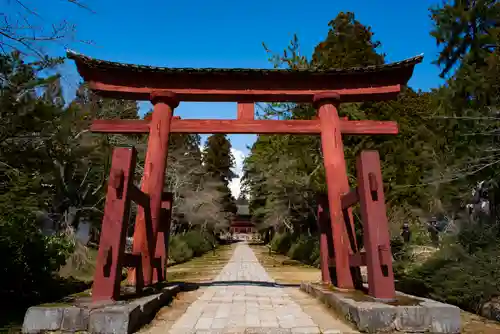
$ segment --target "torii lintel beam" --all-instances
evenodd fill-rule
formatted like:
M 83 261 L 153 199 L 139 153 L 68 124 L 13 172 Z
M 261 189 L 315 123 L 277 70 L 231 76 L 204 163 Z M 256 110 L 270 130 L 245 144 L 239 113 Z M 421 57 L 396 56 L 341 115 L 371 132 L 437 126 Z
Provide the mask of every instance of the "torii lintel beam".
M 211 134 L 215 133 L 238 134 L 286 134 L 309 135 L 319 135 L 321 131 L 319 120 L 215 120 L 193 119 L 184 119 L 172 118 L 170 133 L 188 133 Z M 368 135 L 379 134 L 394 135 L 398 133 L 398 127 L 397 122 L 389 121 L 382 121 L 364 120 L 360 121 L 344 120 L 339 120 L 342 134 L 357 135 Z M 106 133 L 128 134 L 135 133 L 149 133 L 149 120 L 96 120 L 92 122 L 91 132 Z

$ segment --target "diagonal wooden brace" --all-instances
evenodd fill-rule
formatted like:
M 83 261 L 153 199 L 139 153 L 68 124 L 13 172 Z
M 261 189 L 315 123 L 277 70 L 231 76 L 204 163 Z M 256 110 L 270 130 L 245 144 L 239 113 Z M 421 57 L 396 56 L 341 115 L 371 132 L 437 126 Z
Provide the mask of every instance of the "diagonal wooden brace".
M 96 267 L 92 292 L 92 297 L 93 301 L 118 300 L 120 293 L 121 272 L 124 261 L 126 232 L 130 211 L 130 190 L 132 186 L 133 177 L 135 169 L 137 152 L 134 148 L 115 148 L 113 152 L 111 169 L 109 178 L 98 254 L 96 262 Z
M 364 245 L 366 252 L 366 259 L 369 293 L 373 297 L 381 299 L 391 299 L 395 298 L 395 288 L 392 264 L 392 260 L 389 261 L 391 252 L 389 230 L 386 212 L 386 209 L 379 155 L 377 151 L 362 151 L 357 160 L 357 168 L 358 190 L 363 228 Z

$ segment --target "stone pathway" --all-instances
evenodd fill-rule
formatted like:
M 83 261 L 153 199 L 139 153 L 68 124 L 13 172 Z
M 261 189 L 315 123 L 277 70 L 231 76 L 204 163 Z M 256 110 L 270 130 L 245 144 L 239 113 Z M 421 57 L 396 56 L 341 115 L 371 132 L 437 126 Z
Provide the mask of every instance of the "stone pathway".
M 326 328 L 315 323 L 312 317 L 303 311 L 301 307 L 290 296 L 285 290 L 274 282 L 259 262 L 248 245 L 240 243 L 235 249 L 233 256 L 213 282 L 197 300 L 189 306 L 184 314 L 171 327 L 169 333 L 176 334 L 185 334 L 196 333 L 200 334 L 235 333 L 346 333 L 347 326 L 332 316 L 330 325 Z M 155 333 L 161 332 L 157 327 Z

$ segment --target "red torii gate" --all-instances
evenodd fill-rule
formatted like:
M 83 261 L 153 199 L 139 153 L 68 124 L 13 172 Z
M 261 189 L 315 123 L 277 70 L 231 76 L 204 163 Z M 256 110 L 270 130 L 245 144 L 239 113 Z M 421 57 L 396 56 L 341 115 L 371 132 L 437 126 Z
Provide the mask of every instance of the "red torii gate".
M 353 290 L 354 284 L 350 268 L 368 264 L 370 295 L 379 298 L 394 298 L 394 286 L 391 261 L 387 260 L 390 249 L 378 154 L 371 152 L 364 152 L 358 162 L 358 188 L 351 192 L 348 182 L 341 135 L 398 134 L 397 122 L 385 121 L 352 121 L 339 118 L 337 108 L 340 102 L 359 102 L 369 100 L 386 100 L 395 98 L 411 77 L 415 65 L 421 62 L 423 57 L 419 56 L 391 64 L 346 69 L 314 70 L 252 69 L 221 69 L 167 68 L 125 64 L 95 59 L 69 51 L 67 56 L 74 60 L 80 74 L 93 90 L 105 97 L 135 100 L 150 100 L 154 106 L 152 118 L 145 120 L 95 120 L 91 127 L 92 132 L 111 133 L 149 133 L 148 145 L 141 191 L 131 184 L 129 177 L 135 163 L 135 151 L 114 151 L 113 164 L 123 166 L 117 171 L 112 169 L 109 185 L 93 290 L 93 300 L 117 299 L 119 295 L 119 272 L 124 264 L 132 267 L 128 276 L 129 282 L 141 287 L 163 279 L 166 273 L 169 221 L 161 223 L 162 206 L 169 209 L 171 205 L 163 191 L 169 137 L 170 133 L 288 134 L 321 135 L 328 193 L 328 199 L 319 210 L 328 209 L 335 255 L 327 255 L 326 238 L 322 233 L 322 276 L 324 281 L 329 281 L 328 262 L 334 261 L 337 288 Z M 180 101 L 222 101 L 238 103 L 236 120 L 181 119 L 172 116 Z M 313 103 L 318 110 L 318 118 L 313 120 L 254 120 L 254 102 L 284 102 Z M 122 201 L 124 183 L 131 199 L 141 204 L 137 214 L 132 254 L 124 255 L 120 225 L 124 215 L 128 215 L 127 202 Z M 358 201 L 362 204 L 366 254 L 359 253 L 356 244 L 350 245 L 349 234 L 354 235 L 354 226 L 349 207 Z M 119 201 L 119 214 L 114 208 Z M 159 232 L 165 234 L 158 239 Z

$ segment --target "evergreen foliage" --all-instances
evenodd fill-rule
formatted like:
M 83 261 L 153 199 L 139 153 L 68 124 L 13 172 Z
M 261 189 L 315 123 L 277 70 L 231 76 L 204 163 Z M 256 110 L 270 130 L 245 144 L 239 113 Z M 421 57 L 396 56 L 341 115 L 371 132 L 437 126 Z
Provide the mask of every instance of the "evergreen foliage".
M 216 189 L 220 194 L 219 202 L 223 210 L 226 214 L 226 219 L 228 223 L 231 216 L 236 213 L 236 207 L 235 200 L 232 195 L 229 188 L 229 182 L 236 176 L 231 169 L 234 167 L 234 158 L 231 151 L 231 145 L 225 134 L 215 134 L 208 137 L 203 153 L 203 164 L 207 180 L 217 183 Z

